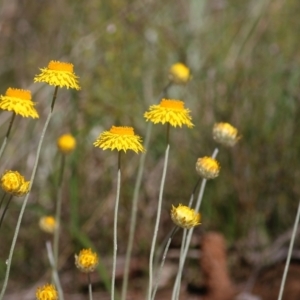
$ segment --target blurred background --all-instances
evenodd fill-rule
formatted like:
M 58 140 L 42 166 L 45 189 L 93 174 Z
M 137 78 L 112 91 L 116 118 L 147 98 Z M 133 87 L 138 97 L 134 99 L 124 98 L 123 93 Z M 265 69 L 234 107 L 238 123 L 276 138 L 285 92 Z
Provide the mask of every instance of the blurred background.
M 168 82 L 168 70 L 173 63 L 184 62 L 191 70 L 193 78 L 186 86 L 171 86 L 167 97 L 183 100 L 191 112 L 195 128 L 172 128 L 170 157 L 165 192 L 159 242 L 164 239 L 173 226 L 169 216 L 171 205 L 186 204 L 197 179 L 195 164 L 198 157 L 211 155 L 216 146 L 211 133 L 214 122 L 228 122 L 237 127 L 242 137 L 233 149 L 220 148 L 218 158 L 222 168 L 219 177 L 207 184 L 202 207 L 202 226 L 195 230 L 196 236 L 213 229 L 225 235 L 228 247 L 234 252 L 262 251 L 293 225 L 300 194 L 300 160 L 298 156 L 300 143 L 297 132 L 300 126 L 299 91 L 300 31 L 300 2 L 296 0 L 226 0 L 166 0 L 162 1 L 148 0 L 73 1 L 69 0 L 2 0 L 0 4 L 0 93 L 4 94 L 8 87 L 30 89 L 41 119 L 35 120 L 16 118 L 10 141 L 1 162 L 1 173 L 6 169 L 19 170 L 26 178 L 30 177 L 38 141 L 49 109 L 53 88 L 44 84 L 33 84 L 33 77 L 52 60 L 71 62 L 80 81 L 81 91 L 59 89 L 55 112 L 45 139 L 37 175 L 23 221 L 13 261 L 9 290 L 19 290 L 36 282 L 49 271 L 44 242 L 52 237 L 41 231 L 37 223 L 42 215 L 55 213 L 56 191 L 60 158 L 56 146 L 56 139 L 63 133 L 73 133 L 79 146 L 67 159 L 63 204 L 63 221 L 60 262 L 61 272 L 79 273 L 74 267 L 74 255 L 83 247 L 94 246 L 101 258 L 112 257 L 112 228 L 116 181 L 117 153 L 94 148 L 93 143 L 99 134 L 113 125 L 134 126 L 136 134 L 145 137 L 146 124 L 143 115 L 150 105 L 159 102 L 158 96 Z M 138 223 L 134 247 L 134 258 L 140 258 L 142 274 L 146 273 L 165 147 L 165 127 L 158 125 L 153 127 L 150 147 L 147 152 L 146 165 L 139 202 Z M 132 197 L 139 157 L 129 152 L 123 159 L 121 202 L 119 214 L 119 256 L 123 257 L 126 251 Z M 14 199 L 0 231 L 0 278 L 4 278 L 5 264 L 22 199 Z M 1 111 L 0 132 L 4 138 L 11 114 Z M 174 241 L 173 247 L 180 244 L 180 234 Z

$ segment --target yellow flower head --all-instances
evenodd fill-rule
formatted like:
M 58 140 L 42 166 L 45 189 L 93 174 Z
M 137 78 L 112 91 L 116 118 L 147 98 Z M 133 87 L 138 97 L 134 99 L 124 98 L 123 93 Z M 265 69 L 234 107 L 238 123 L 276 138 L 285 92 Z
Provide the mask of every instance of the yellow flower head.
M 204 157 L 202 158 L 198 158 L 196 165 L 196 170 L 198 174 L 202 177 L 206 179 L 212 179 L 216 178 L 219 174 L 220 169 L 220 165 L 217 160 L 214 159 L 210 157 Z
M 181 63 L 176 63 L 172 65 L 169 71 L 169 79 L 176 84 L 184 84 L 188 82 L 191 78 L 191 76 L 190 71 L 188 67 Z
M 1 186 L 4 191 L 15 196 L 21 197 L 28 193 L 30 185 L 30 181 L 25 181 L 25 179 L 18 171 L 14 171 L 8 170 L 10 171 L 5 171 L 1 178 Z
M 98 264 L 98 257 L 97 253 L 94 252 L 93 253 L 91 249 L 84 249 L 79 252 L 79 256 L 75 254 L 75 263 L 77 268 L 81 271 L 86 273 L 93 272 L 97 266 Z
M 184 102 L 179 100 L 167 99 L 162 99 L 159 105 L 151 105 L 149 111 L 145 112 L 144 116 L 147 121 L 151 121 L 155 124 L 160 123 L 164 124 L 167 123 L 174 127 L 185 125 L 190 128 L 194 126 L 191 121 L 190 110 L 184 107 Z
M 43 216 L 45 217 L 41 217 L 39 221 L 39 225 L 42 231 L 53 234 L 57 226 L 57 224 L 55 218 L 52 216 Z
M 228 123 L 216 123 L 213 128 L 213 137 L 216 141 L 225 146 L 231 147 L 235 145 L 240 138 L 239 136 L 238 138 L 238 130 L 234 127 Z
M 64 154 L 68 154 L 72 152 L 75 148 L 76 146 L 76 139 L 70 134 L 63 134 L 65 135 L 61 135 L 57 140 L 57 145 L 59 150 Z
M 42 287 L 37 288 L 36 295 L 36 299 L 39 300 L 58 300 L 58 293 L 54 285 L 50 284 L 47 284 Z
M 141 143 L 142 141 L 140 136 L 134 134 L 134 129 L 131 127 L 122 127 L 112 126 L 111 130 L 102 132 L 94 143 L 93 143 L 95 147 L 102 148 L 104 150 L 108 149 L 112 150 L 116 149 L 119 151 L 123 150 L 125 152 L 128 150 L 132 150 L 137 153 L 140 152 L 144 152 L 145 150 Z
M 177 208 L 172 205 L 171 213 L 171 217 L 173 221 L 176 225 L 181 227 L 185 229 L 189 229 L 200 224 L 200 220 L 201 218 L 200 213 L 195 212 L 195 210 L 181 204 L 180 203 L 178 207 Z
M 73 71 L 73 64 L 69 63 L 62 62 L 56 61 L 50 61 L 47 68 L 43 68 L 39 70 L 41 70 L 41 74 L 35 76 L 34 78 L 34 82 L 44 82 L 50 84 L 48 85 L 58 86 L 62 88 L 65 87 L 68 89 L 70 88 L 78 90 L 80 90 L 80 87 L 78 82 L 78 78 Z
M 40 118 L 35 108 L 34 107 L 35 103 L 31 101 L 31 92 L 28 90 L 16 89 L 12 88 L 8 88 L 5 95 L 1 95 L 0 98 L 0 109 L 9 111 L 13 111 L 16 115 L 17 113 L 23 117 Z

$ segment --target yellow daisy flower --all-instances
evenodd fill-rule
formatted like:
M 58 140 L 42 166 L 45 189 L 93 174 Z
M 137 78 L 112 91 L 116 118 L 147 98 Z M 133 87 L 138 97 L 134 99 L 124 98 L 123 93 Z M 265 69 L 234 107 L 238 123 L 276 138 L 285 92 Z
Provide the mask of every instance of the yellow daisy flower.
M 195 212 L 195 210 L 181 204 L 180 203 L 178 207 L 177 208 L 172 205 L 171 213 L 171 217 L 173 221 L 176 225 L 181 227 L 185 229 L 189 229 L 200 224 L 200 220 L 201 218 L 200 213 Z
M 9 111 L 13 111 L 15 114 L 19 114 L 23 117 L 40 118 L 35 108 L 34 107 L 35 103 L 31 101 L 31 92 L 28 90 L 16 89 L 12 88 L 8 88 L 4 96 L 2 94 L 0 97 L 0 109 Z
M 52 216 L 44 216 L 40 218 L 39 223 L 39 227 L 45 232 L 53 234 L 55 230 L 57 226 L 57 224 L 55 218 Z
M 84 249 L 79 252 L 79 256 L 75 254 L 75 263 L 77 268 L 81 271 L 86 273 L 93 272 L 97 266 L 99 261 L 97 253 L 94 252 L 90 249 Z
M 50 284 L 47 284 L 42 287 L 37 288 L 36 295 L 36 299 L 39 300 L 58 300 L 58 293 L 54 285 Z
M 142 141 L 141 136 L 135 135 L 133 127 L 124 127 L 112 126 L 111 130 L 102 132 L 94 143 L 93 143 L 95 147 L 102 148 L 104 150 L 108 149 L 112 150 L 116 149 L 119 151 L 123 150 L 125 152 L 128 150 L 132 150 L 137 153 L 140 152 L 144 152 L 145 150 L 141 143 Z
M 72 152 L 75 148 L 76 146 L 76 139 L 70 134 L 63 134 L 65 135 L 61 135 L 57 140 L 57 145 L 59 150 L 64 154 L 68 154 Z
M 25 179 L 18 171 L 14 171 L 8 170 L 10 171 L 5 171 L 1 178 L 1 186 L 3 190 L 7 193 L 11 194 L 18 197 L 21 197 L 25 195 L 29 192 L 30 182 L 31 181 L 25 181 Z
M 216 178 L 219 174 L 220 169 L 220 165 L 217 160 L 216 160 L 211 157 L 204 157 L 198 159 L 196 165 L 196 170 L 198 174 L 202 177 L 206 179 L 212 179 Z
M 50 84 L 48 85 L 58 86 L 62 88 L 65 87 L 68 89 L 71 88 L 78 90 L 80 90 L 80 87 L 78 82 L 78 78 L 73 71 L 73 64 L 69 63 L 62 62 L 56 61 L 50 61 L 47 68 L 43 68 L 39 70 L 41 70 L 41 74 L 35 76 L 34 78 L 34 82 L 44 82 Z
M 228 123 L 224 123 L 220 122 L 222 123 L 216 123 L 213 128 L 213 137 L 216 141 L 225 146 L 231 147 L 235 145 L 240 138 L 238 135 L 238 130 L 234 127 Z
M 172 65 L 169 71 L 169 79 L 176 84 L 184 84 L 188 82 L 191 78 L 191 76 L 190 71 L 188 67 L 181 63 L 176 63 Z
M 160 123 L 164 124 L 167 123 L 175 127 L 185 125 L 191 129 L 194 125 L 191 121 L 190 110 L 184 107 L 184 102 L 179 100 L 167 99 L 162 99 L 159 105 L 151 105 L 149 111 L 145 112 L 144 116 L 147 121 L 151 121 L 155 124 Z

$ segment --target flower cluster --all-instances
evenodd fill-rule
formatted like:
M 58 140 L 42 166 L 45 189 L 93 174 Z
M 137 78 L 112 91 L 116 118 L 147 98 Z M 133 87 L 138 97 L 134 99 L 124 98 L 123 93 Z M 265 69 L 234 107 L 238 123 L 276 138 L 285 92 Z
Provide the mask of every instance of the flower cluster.
M 14 171 L 8 170 L 9 171 L 5 171 L 1 178 L 1 186 L 3 190 L 7 193 L 11 194 L 18 197 L 21 197 L 25 195 L 29 192 L 30 182 L 31 181 L 25 181 L 25 179 L 18 171 Z
M 90 249 L 84 249 L 80 251 L 78 255 L 75 254 L 75 263 L 78 269 L 83 272 L 86 273 L 93 272 L 97 266 L 99 261 L 97 253 L 94 252 Z
M 185 229 L 189 229 L 196 226 L 200 224 L 200 213 L 195 212 L 195 210 L 181 204 L 180 203 L 178 207 L 175 207 L 172 205 L 171 213 L 171 217 L 173 221 L 176 225 Z
M 57 223 L 54 217 L 52 216 L 44 216 L 40 218 L 39 223 L 40 228 L 45 232 L 53 234 L 54 232 L 57 227 Z
M 228 123 L 216 123 L 213 128 L 213 137 L 216 141 L 225 146 L 231 147 L 235 145 L 240 138 L 238 135 L 238 130 L 234 127 Z
M 14 113 L 22 116 L 23 117 L 39 118 L 39 116 L 35 108 L 34 109 L 35 104 L 36 103 L 32 102 L 31 92 L 28 90 L 9 88 L 8 88 L 5 94 L 0 96 L 0 109 L 9 111 L 13 111 Z
M 147 121 L 151 121 L 155 124 L 160 123 L 164 124 L 167 123 L 174 127 L 185 125 L 190 128 L 194 126 L 191 121 L 190 110 L 184 107 L 184 102 L 179 100 L 169 99 L 162 99 L 159 105 L 154 105 L 150 106 L 149 111 L 145 112 L 144 116 Z
M 190 71 L 188 67 L 181 63 L 176 63 L 172 65 L 169 71 L 169 78 L 173 83 L 178 84 L 184 84 L 188 82 L 191 78 L 191 76 Z
M 99 135 L 98 139 L 94 142 L 94 146 L 101 148 L 104 150 L 108 149 L 112 150 L 117 149 L 115 150 L 119 151 L 123 150 L 125 152 L 128 150 L 132 150 L 137 153 L 140 152 L 144 152 L 145 150 L 141 143 L 142 141 L 141 136 L 135 135 L 133 127 L 127 127 L 113 126 L 109 131 L 105 131 Z
M 44 82 L 49 84 L 49 85 L 61 87 L 61 88 L 66 87 L 67 89 L 72 88 L 80 91 L 80 87 L 78 82 L 78 78 L 75 74 L 73 70 L 73 64 L 64 62 L 54 61 L 50 61 L 47 68 L 43 68 L 39 70 L 41 70 L 41 74 L 35 76 L 34 78 L 34 82 Z
M 219 174 L 220 169 L 220 165 L 217 160 L 214 159 L 210 157 L 202 157 L 204 158 L 199 158 L 196 163 L 196 170 L 198 174 L 202 177 L 206 179 L 212 179 L 216 178 Z
M 65 134 L 61 136 L 57 139 L 57 146 L 60 151 L 64 154 L 68 154 L 72 152 L 75 149 L 76 145 L 76 139 L 70 134 Z
M 39 287 L 36 292 L 36 299 L 39 300 L 58 300 L 58 293 L 54 285 L 50 284 L 47 284 L 42 287 Z

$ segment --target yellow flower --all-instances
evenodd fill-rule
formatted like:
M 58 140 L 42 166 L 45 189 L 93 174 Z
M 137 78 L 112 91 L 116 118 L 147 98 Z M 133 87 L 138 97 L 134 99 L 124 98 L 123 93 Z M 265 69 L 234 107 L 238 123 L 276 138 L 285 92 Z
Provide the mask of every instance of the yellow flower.
M 94 143 L 93 143 L 95 147 L 102 148 L 104 150 L 108 149 L 112 150 L 116 149 L 119 151 L 123 150 L 125 152 L 128 150 L 132 150 L 137 153 L 140 152 L 144 152 L 145 150 L 141 143 L 142 141 L 140 136 L 134 134 L 134 129 L 131 127 L 122 127 L 112 126 L 111 130 L 102 132 Z
M 8 88 L 5 95 L 1 95 L 0 98 L 0 109 L 11 111 L 24 117 L 39 118 L 39 116 L 35 108 L 34 107 L 35 103 L 31 101 L 31 92 L 28 90 L 16 89 L 12 88 Z
M 73 64 L 69 63 L 62 62 L 56 61 L 50 61 L 47 68 L 43 68 L 39 70 L 41 70 L 41 74 L 35 76 L 34 78 L 34 82 L 44 82 L 54 86 L 65 87 L 68 89 L 71 88 L 78 90 L 80 90 L 80 87 L 78 82 L 78 78 L 73 71 Z
M 184 84 L 188 82 L 191 78 L 191 76 L 190 71 L 188 67 L 181 63 L 176 63 L 172 65 L 169 71 L 169 79 L 173 82 L 177 84 Z
M 240 138 L 239 136 L 238 138 L 238 130 L 234 127 L 228 123 L 216 123 L 213 128 L 213 138 L 218 142 L 226 146 L 231 147 L 235 145 Z
M 195 212 L 195 210 L 181 204 L 177 207 L 177 208 L 172 205 L 171 213 L 171 217 L 173 221 L 176 225 L 181 227 L 185 229 L 189 229 L 200 224 L 200 213 Z
M 190 128 L 194 126 L 191 121 L 190 110 L 185 108 L 184 107 L 184 102 L 179 100 L 167 99 L 162 99 L 159 105 L 151 105 L 149 111 L 145 112 L 144 116 L 148 122 L 149 120 L 155 124 L 160 123 L 164 124 L 167 123 L 175 127 L 185 125 Z
M 55 229 L 56 229 L 57 225 L 55 218 L 52 216 L 43 216 L 45 217 L 41 217 L 39 221 L 39 225 L 42 231 L 49 233 L 54 233 Z
M 61 135 L 57 140 L 57 145 L 60 151 L 64 154 L 68 154 L 72 152 L 75 149 L 76 145 L 76 139 L 70 134 L 63 134 L 65 135 Z
M 37 288 L 36 295 L 36 299 L 39 300 L 58 300 L 58 294 L 56 289 L 54 285 L 50 284 L 47 284 L 42 287 Z
M 30 185 L 30 181 L 25 181 L 25 179 L 18 171 L 14 171 L 8 170 L 10 171 L 5 171 L 1 178 L 1 186 L 4 191 L 15 196 L 21 197 L 28 193 Z
M 94 271 L 98 264 L 98 257 L 97 253 L 94 252 L 93 253 L 91 249 L 84 249 L 79 252 L 79 256 L 75 254 L 75 263 L 77 268 L 81 271 L 86 273 Z
M 210 157 L 205 157 L 201 158 L 198 158 L 196 165 L 196 170 L 198 174 L 202 177 L 206 179 L 213 179 L 217 177 L 219 175 L 220 167 L 219 163 L 214 159 Z

